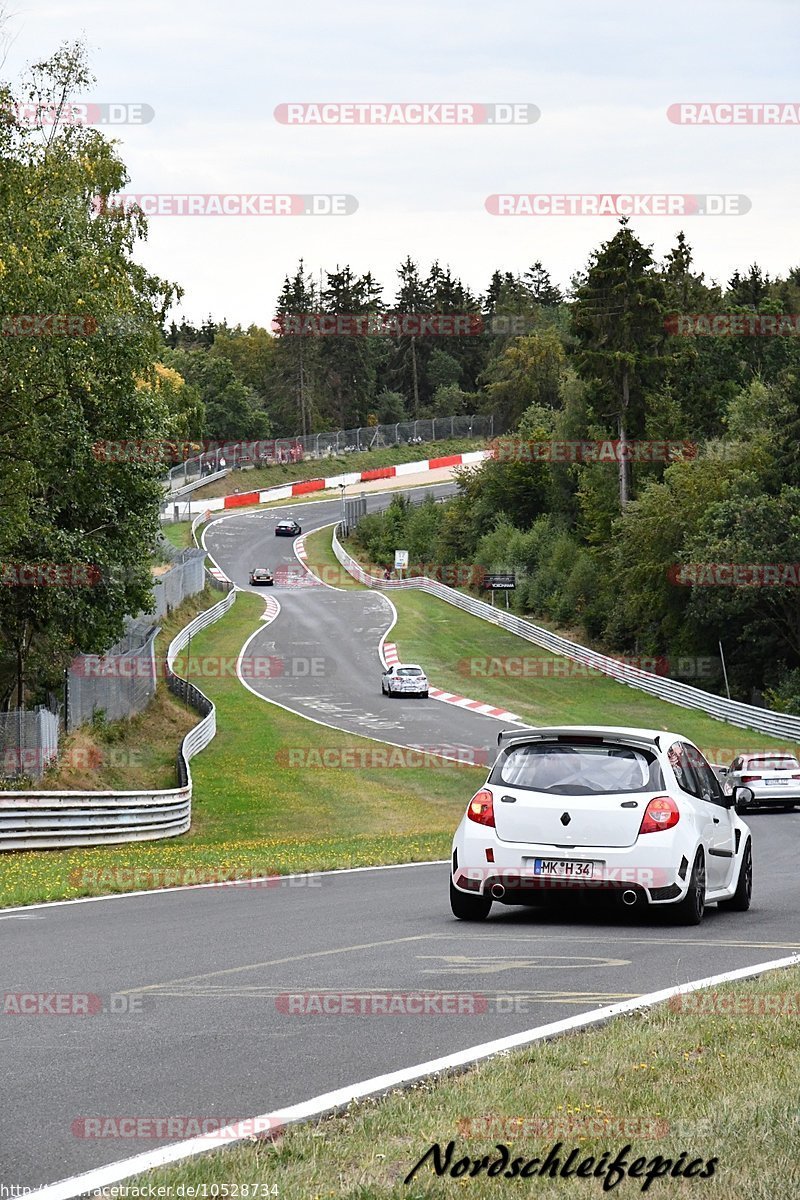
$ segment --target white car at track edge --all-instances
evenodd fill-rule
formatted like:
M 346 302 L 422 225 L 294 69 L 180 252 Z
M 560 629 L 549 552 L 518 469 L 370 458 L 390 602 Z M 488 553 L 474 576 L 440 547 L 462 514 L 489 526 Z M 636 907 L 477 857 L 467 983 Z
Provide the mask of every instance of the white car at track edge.
M 500 750 L 485 784 L 472 798 L 453 839 L 449 901 L 454 915 L 463 920 L 484 920 L 495 901 L 525 906 L 562 901 L 568 893 L 611 894 L 627 905 L 668 907 L 680 924 L 699 924 L 708 903 L 743 912 L 749 908 L 752 889 L 752 846 L 750 829 L 736 811 L 752 800 L 752 792 L 743 786 L 726 796 L 715 774 L 696 746 L 680 735 L 660 730 L 579 726 L 506 730 L 498 736 Z
M 382 677 L 382 694 L 391 697 L 410 695 L 427 698 L 429 686 L 427 677 L 419 664 L 405 664 L 397 663 L 387 668 Z

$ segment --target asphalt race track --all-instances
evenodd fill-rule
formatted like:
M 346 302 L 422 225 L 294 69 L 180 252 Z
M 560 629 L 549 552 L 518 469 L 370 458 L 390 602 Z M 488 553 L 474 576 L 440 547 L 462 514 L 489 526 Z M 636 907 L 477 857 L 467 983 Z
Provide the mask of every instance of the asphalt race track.
M 246 1118 L 381 1074 L 651 990 L 800 951 L 797 917 L 800 899 L 795 847 L 800 834 L 800 814 L 762 813 L 749 817 L 754 839 L 755 893 L 749 914 L 708 912 L 698 928 L 674 927 L 666 914 L 522 911 L 496 905 L 487 924 L 472 926 L 453 921 L 447 901 L 448 867 L 442 863 L 287 879 L 276 886 L 241 885 L 192 889 L 0 912 L 2 988 L 4 993 L 87 994 L 97 997 L 88 1015 L 2 1013 L 3 1102 L 0 1111 L 0 1180 L 8 1187 L 36 1187 L 164 1144 L 155 1139 L 86 1137 L 82 1117 Z M 379 596 L 297 583 L 273 589 L 283 611 L 251 644 L 250 653 L 324 657 L 330 668 L 314 682 L 290 674 L 256 683 L 262 694 L 305 715 L 359 733 L 403 744 L 493 745 L 501 722 L 433 700 L 384 700 L 376 648 L 392 617 Z M 295 562 L 291 540 L 274 538 L 272 524 L 291 513 L 305 531 L 336 520 L 339 502 L 316 502 L 213 523 L 206 545 L 228 575 L 245 588 L 250 567 Z M 383 993 L 435 992 L 449 1011 L 414 1014 L 322 1014 L 320 996 L 343 993 L 373 996 L 376 1011 Z
M 297 561 L 290 538 L 276 538 L 273 531 L 278 520 L 286 519 L 286 510 L 280 509 L 220 520 L 209 527 L 205 540 L 207 549 L 229 577 L 239 586 L 279 600 L 282 612 L 250 643 L 247 653 L 253 660 L 279 656 L 285 661 L 284 673 L 268 679 L 249 678 L 250 687 L 265 697 L 306 717 L 358 734 L 401 745 L 435 747 L 474 755 L 477 763 L 492 759 L 498 733 L 508 723 L 432 699 L 383 697 L 378 643 L 393 621 L 392 606 L 380 592 L 337 590 L 317 582 Z M 339 502 L 315 502 L 290 509 L 306 533 L 338 518 Z M 249 571 L 255 565 L 268 565 L 277 580 L 273 588 L 249 588 Z M 385 493 L 368 496 L 369 511 L 385 507 L 392 497 Z M 439 495 L 453 491 L 452 483 L 424 489 Z M 317 677 L 307 675 L 309 659 L 316 664 Z M 472 682 L 465 678 L 465 692 Z

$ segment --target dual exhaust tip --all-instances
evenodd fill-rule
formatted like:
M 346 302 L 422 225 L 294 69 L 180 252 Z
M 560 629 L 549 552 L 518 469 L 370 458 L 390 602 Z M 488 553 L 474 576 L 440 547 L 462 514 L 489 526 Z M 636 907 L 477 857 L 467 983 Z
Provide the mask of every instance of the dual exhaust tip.
M 637 904 L 639 899 L 638 893 L 632 889 L 626 889 L 622 894 L 622 902 L 627 906 L 633 906 Z M 495 900 L 502 900 L 506 893 L 506 888 L 500 883 L 494 883 L 490 889 L 490 895 Z

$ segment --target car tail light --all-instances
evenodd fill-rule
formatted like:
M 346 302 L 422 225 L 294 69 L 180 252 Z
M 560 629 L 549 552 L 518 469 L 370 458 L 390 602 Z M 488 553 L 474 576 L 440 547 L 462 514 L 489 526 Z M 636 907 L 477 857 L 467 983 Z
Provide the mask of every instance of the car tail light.
M 800 780 L 800 774 L 793 774 L 792 773 L 791 778 L 795 780 Z
M 741 783 L 744 784 L 752 782 L 760 782 L 763 776 L 753 775 L 748 775 L 746 776 L 742 776 Z
M 680 815 L 677 803 L 669 796 L 659 796 L 650 800 L 644 813 L 640 827 L 639 834 L 663 831 L 672 827 L 678 823 Z
M 495 822 L 493 808 L 493 796 L 489 790 L 483 789 L 474 795 L 468 806 L 467 813 L 468 818 L 477 823 L 495 828 Z

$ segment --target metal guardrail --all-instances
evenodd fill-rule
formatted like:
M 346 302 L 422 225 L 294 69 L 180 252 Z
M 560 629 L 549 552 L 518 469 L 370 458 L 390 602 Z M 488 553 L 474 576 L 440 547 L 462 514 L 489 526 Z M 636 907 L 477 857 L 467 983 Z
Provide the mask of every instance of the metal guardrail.
M 18 791 L 0 792 L 0 850 L 31 850 L 121 843 L 173 837 L 188 832 L 191 822 L 192 781 L 189 763 L 192 758 L 209 744 L 216 732 L 216 713 L 213 703 L 195 686 L 177 675 L 173 669 L 175 658 L 193 636 L 223 616 L 235 601 L 237 592 L 231 586 L 224 598 L 184 627 L 171 642 L 166 654 L 166 676 L 169 689 L 200 712 L 203 719 L 185 735 L 177 755 L 178 788 L 144 791 Z
M 333 548 L 338 561 L 353 577 L 366 586 L 386 590 L 418 589 L 433 595 L 471 614 L 496 625 L 555 654 L 577 661 L 619 682 L 673 704 L 702 711 L 714 718 L 739 727 L 756 730 L 772 736 L 800 741 L 800 717 L 779 713 L 743 703 L 728 700 L 687 684 L 657 676 L 574 643 L 532 623 L 425 576 L 396 580 L 386 580 L 370 575 L 342 546 L 338 539 L 339 525 L 333 532 Z

